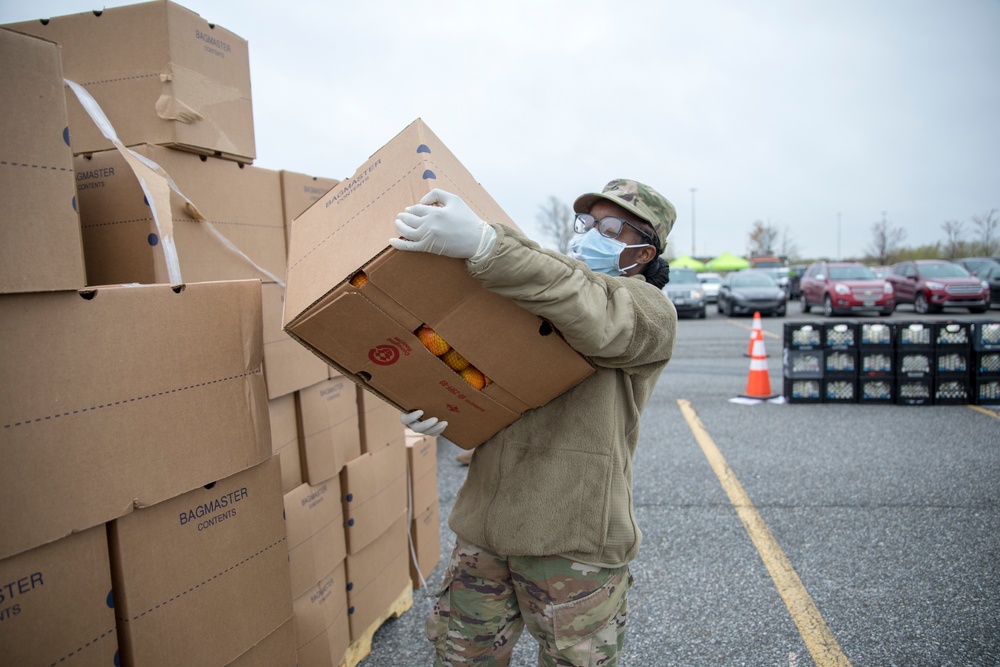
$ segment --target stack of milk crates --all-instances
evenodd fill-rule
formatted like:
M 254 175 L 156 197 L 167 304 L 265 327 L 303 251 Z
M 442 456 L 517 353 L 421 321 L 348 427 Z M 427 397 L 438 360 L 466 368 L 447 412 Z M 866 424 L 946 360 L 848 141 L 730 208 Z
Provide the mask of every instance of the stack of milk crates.
M 917 406 L 929 405 L 1000 404 L 1000 322 L 942 320 L 938 321 L 911 321 L 894 323 L 854 321 L 840 322 L 798 322 L 785 324 L 783 356 L 784 396 L 791 403 L 876 403 Z

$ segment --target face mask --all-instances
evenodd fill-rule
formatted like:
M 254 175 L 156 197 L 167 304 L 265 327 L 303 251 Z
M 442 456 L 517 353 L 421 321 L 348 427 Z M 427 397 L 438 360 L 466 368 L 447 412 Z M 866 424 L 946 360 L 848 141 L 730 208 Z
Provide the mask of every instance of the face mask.
M 624 275 L 626 271 L 637 266 L 637 262 L 625 268 L 619 268 L 619 260 L 622 253 L 626 248 L 634 248 L 643 247 L 647 244 L 628 245 L 620 241 L 601 235 L 598 230 L 594 228 L 581 235 L 576 235 L 571 242 L 569 255 L 576 259 L 584 261 L 591 270 L 613 276 L 619 276 Z

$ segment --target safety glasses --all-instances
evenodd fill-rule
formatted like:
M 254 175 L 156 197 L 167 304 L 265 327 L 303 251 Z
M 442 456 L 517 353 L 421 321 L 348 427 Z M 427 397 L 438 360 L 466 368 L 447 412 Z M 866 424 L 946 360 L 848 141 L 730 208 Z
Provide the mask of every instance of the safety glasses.
M 598 220 L 593 215 L 585 213 L 581 213 L 575 215 L 574 228 L 577 233 L 584 233 L 595 227 L 601 235 L 610 238 L 617 238 L 620 234 L 624 226 L 629 226 L 642 236 L 647 242 L 656 245 L 655 240 L 653 236 L 639 228 L 635 225 L 619 218 L 608 216 Z

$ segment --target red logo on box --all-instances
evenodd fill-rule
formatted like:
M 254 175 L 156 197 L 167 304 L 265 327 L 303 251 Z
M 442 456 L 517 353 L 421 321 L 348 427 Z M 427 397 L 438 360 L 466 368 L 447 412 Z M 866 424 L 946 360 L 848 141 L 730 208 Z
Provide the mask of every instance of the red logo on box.
M 382 366 L 386 366 L 394 364 L 399 360 L 400 356 L 399 350 L 395 346 L 382 344 L 371 349 L 368 354 L 370 360 L 374 363 Z

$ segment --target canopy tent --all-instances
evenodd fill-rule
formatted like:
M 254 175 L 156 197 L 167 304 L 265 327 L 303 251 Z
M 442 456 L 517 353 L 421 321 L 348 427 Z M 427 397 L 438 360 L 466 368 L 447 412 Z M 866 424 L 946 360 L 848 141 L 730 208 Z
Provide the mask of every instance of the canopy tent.
M 734 255 L 728 252 L 724 252 L 707 263 L 706 265 L 709 270 L 716 271 L 734 271 L 742 269 L 749 268 L 750 264 L 746 259 Z
M 705 271 L 705 264 L 698 260 L 686 255 L 684 255 L 668 262 L 671 267 L 684 268 L 689 268 L 698 271 Z

